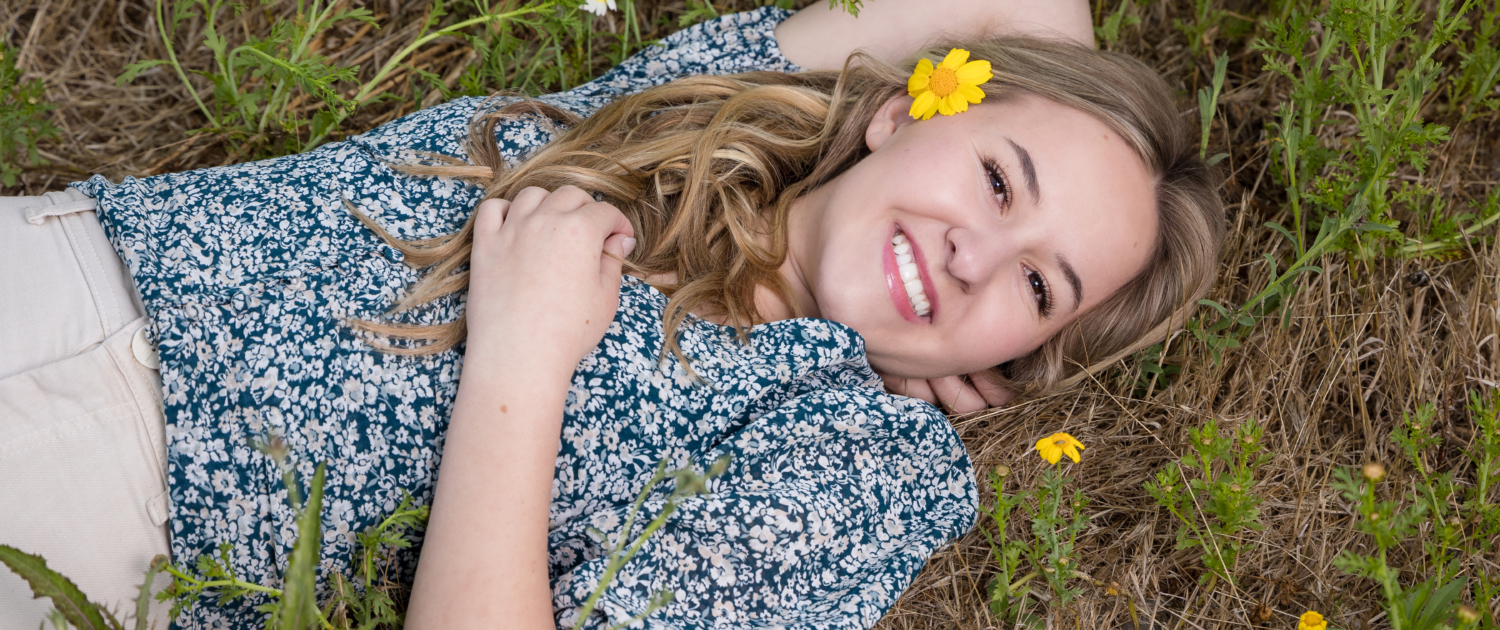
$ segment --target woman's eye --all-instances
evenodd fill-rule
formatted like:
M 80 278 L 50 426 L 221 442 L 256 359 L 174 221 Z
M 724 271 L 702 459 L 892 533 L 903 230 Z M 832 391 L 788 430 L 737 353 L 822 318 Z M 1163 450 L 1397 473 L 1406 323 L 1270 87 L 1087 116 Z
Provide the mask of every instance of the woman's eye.
M 1051 299 L 1047 284 L 1044 277 L 1038 272 L 1031 270 L 1027 270 L 1027 278 L 1031 288 L 1038 302 L 1039 310 L 1043 317 L 1049 317 L 1051 313 Z
M 985 166 L 993 194 L 1000 196 L 1002 205 L 1007 205 L 1010 199 L 1009 194 L 1009 187 L 1003 172 L 993 161 L 986 160 Z

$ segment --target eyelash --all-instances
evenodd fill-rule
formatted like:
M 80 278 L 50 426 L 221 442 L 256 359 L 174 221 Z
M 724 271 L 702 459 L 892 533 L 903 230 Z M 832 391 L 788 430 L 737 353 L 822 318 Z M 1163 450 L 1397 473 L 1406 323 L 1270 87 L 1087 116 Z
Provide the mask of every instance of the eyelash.
M 996 195 L 1003 195 L 1005 199 L 1001 202 L 1002 208 L 1008 208 L 1011 201 L 1011 189 L 1008 178 L 1006 176 L 1004 169 L 1000 167 L 996 161 L 991 158 L 983 158 L 984 167 L 989 177 L 992 190 Z
M 1053 302 L 1050 284 L 1040 272 L 1027 267 L 1026 272 L 1028 282 L 1038 299 L 1038 310 L 1043 318 L 1050 318 L 1053 308 Z M 1003 170 L 994 159 L 986 158 L 982 161 L 990 179 L 991 186 L 996 195 L 1004 195 L 1004 201 L 1001 202 L 1002 208 L 1009 208 L 1011 199 L 1009 182 Z

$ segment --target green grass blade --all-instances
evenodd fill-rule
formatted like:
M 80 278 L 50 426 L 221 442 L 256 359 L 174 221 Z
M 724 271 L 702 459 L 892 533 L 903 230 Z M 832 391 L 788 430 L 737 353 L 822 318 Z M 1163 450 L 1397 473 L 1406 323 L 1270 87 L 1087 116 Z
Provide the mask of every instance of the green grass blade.
M 298 520 L 298 537 L 290 557 L 289 565 L 284 578 L 284 587 L 279 618 L 281 630 L 301 630 L 318 627 L 322 616 L 317 607 L 315 587 L 321 537 L 321 509 L 326 465 L 320 463 L 315 472 L 309 491 L 309 496 L 300 513 Z

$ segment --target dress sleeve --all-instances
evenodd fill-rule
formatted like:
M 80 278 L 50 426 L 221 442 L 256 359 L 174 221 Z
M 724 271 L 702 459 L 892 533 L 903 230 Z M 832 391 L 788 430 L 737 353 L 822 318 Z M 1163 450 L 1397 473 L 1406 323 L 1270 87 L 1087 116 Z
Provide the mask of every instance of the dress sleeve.
M 972 528 L 977 514 L 977 490 L 968 456 L 947 419 L 929 405 L 869 391 L 827 390 L 795 398 L 730 436 L 703 465 L 724 454 L 731 457 L 727 472 L 709 483 L 707 493 L 684 500 L 666 522 L 621 569 L 589 617 L 587 628 L 607 628 L 644 614 L 653 596 L 671 591 L 673 601 L 646 618 L 645 627 L 700 628 L 714 627 L 867 628 L 874 625 L 918 574 L 932 553 Z M 606 556 L 583 562 L 554 583 L 554 605 L 560 627 L 571 627 L 608 567 Z M 665 507 L 665 490 L 645 502 L 634 533 Z M 595 536 L 618 538 L 629 505 L 621 507 L 617 518 L 592 518 L 593 523 L 613 523 L 614 529 Z

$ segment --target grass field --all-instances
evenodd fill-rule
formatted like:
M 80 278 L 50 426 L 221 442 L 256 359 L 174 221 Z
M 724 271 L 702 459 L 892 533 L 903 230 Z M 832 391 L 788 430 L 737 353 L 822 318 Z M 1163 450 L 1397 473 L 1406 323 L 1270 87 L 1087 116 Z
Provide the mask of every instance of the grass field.
M 1500 208 L 1500 10 L 1494 3 L 1423 0 L 1108 0 L 1095 7 L 1101 46 L 1140 57 L 1179 87 L 1184 117 L 1207 120 L 1205 154 L 1219 160 L 1230 233 L 1216 289 L 1182 333 L 1066 391 L 955 421 L 982 475 L 996 471 L 1010 512 L 1003 533 L 993 519 L 936 557 L 881 624 L 882 628 L 1294 628 L 1309 609 L 1343 629 L 1500 628 L 1500 424 L 1494 419 L 1500 367 L 1500 254 L 1494 239 Z M 7 59 L 22 71 L 13 88 L 0 73 L 0 174 L 13 173 L 4 194 L 36 194 L 93 174 L 143 176 L 281 154 L 382 123 L 453 94 L 555 90 L 588 79 L 634 47 L 715 13 L 754 8 L 756 0 L 701 2 L 637 0 L 634 24 L 620 11 L 589 23 L 530 16 L 533 26 L 472 25 L 401 53 L 419 38 L 481 15 L 467 0 L 434 17 L 430 0 L 371 0 L 348 5 L 367 11 L 298 34 L 275 31 L 299 4 L 283 0 L 220 16 L 213 32 L 231 47 L 259 39 L 274 54 L 324 55 L 326 67 L 303 66 L 303 76 L 214 88 L 208 80 L 160 64 L 118 82 L 131 64 L 175 56 L 183 69 L 216 73 L 201 11 L 186 14 L 164 41 L 152 0 L 7 0 L 0 9 Z M 1034 443 L 1058 431 L 1085 443 L 1082 460 L 1051 479 Z M 1046 500 L 1081 517 L 1051 519 Z M 494 12 L 524 8 L 518 1 L 490 0 Z

